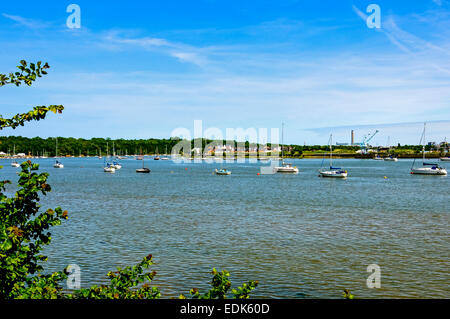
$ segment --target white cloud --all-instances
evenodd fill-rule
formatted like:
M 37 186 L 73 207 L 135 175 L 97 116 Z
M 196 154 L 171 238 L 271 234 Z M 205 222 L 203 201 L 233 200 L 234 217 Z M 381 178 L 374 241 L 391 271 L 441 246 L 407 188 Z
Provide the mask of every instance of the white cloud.
M 41 21 L 30 19 L 15 15 L 5 14 L 7 13 L 2 13 L 2 16 L 11 20 L 19 24 L 32 29 L 38 29 L 47 27 L 50 24 Z

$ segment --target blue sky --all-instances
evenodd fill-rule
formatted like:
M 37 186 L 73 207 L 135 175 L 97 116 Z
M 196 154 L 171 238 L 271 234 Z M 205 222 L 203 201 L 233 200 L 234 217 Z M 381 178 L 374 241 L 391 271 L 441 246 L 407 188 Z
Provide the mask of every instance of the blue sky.
M 36 105 L 62 104 L 66 107 L 62 116 L 51 116 L 44 121 L 11 131 L 2 131 L 3 135 L 133 138 L 168 137 L 175 128 L 183 127 L 193 130 L 193 120 L 203 120 L 203 127 L 232 128 L 273 128 L 285 123 L 287 143 L 326 144 L 330 133 L 340 142 L 349 142 L 352 127 L 358 140 L 377 129 L 381 130 L 373 140 L 374 145 L 394 144 L 418 143 L 424 121 L 429 122 L 427 130 L 428 140 L 439 141 L 450 138 L 450 0 L 397 1 L 221 1 L 70 1 L 29 1 L 0 3 L 0 73 L 12 72 L 20 59 L 48 61 L 51 66 L 50 74 L 31 87 L 1 87 L 0 111 L 4 117 L 25 111 Z M 371 29 L 366 26 L 367 5 L 377 3 L 381 9 L 381 29 Z M 66 8 L 72 2 L 81 7 L 81 29 L 68 29 Z

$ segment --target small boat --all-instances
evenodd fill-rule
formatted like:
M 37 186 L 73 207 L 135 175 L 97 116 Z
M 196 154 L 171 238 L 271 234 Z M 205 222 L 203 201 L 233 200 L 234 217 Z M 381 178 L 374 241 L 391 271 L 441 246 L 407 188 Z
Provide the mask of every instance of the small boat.
M 136 169 L 136 173 L 150 173 L 151 170 L 148 168 L 144 167 L 144 161 L 142 158 L 142 168 Z
M 450 157 L 448 156 L 446 157 L 441 157 L 440 160 L 443 161 L 450 161 Z
M 111 173 L 115 173 L 115 169 L 116 171 L 115 167 L 111 166 L 113 165 L 109 163 L 108 162 L 105 168 L 104 166 L 104 172 Z
M 104 166 L 104 172 L 111 173 L 115 173 L 116 169 L 115 165 L 110 163 L 106 163 L 106 166 Z M 109 153 L 108 141 L 107 144 L 106 159 L 104 160 L 108 160 L 110 158 Z
M 138 156 L 137 155 L 136 160 L 143 160 L 143 156 Z
M 12 167 L 19 167 L 20 165 L 15 159 L 11 164 Z M 15 153 L 15 145 L 14 143 L 13 158 L 16 156 Z
M 383 158 L 381 156 L 377 155 L 372 159 L 375 160 L 383 160 Z
M 55 168 L 64 168 L 64 165 L 60 162 L 57 160 L 55 160 L 55 162 L 53 166 Z M 57 138 L 57 137 L 55 138 L 56 140 L 55 144 L 56 143 L 55 149 L 56 154 L 55 158 L 59 157 L 58 156 Z
M 156 147 L 156 156 L 152 159 L 156 160 L 160 160 L 160 158 L 158 152 L 158 147 Z
M 136 173 L 150 173 L 151 170 L 148 168 L 139 168 L 141 169 L 136 169 Z
M 281 166 L 275 167 L 275 171 L 279 173 L 294 173 L 294 174 L 299 172 L 299 169 L 291 164 L 292 163 L 287 163 L 283 161 Z
M 343 178 L 346 178 L 348 175 L 347 171 L 339 167 L 333 167 L 332 164 L 332 135 L 330 135 L 329 143 L 330 149 L 330 164 L 329 169 L 322 169 L 322 167 L 319 171 L 319 177 Z M 322 160 L 322 164 L 323 166 L 323 162 Z
M 422 151 L 423 156 L 422 159 L 422 166 L 424 167 L 414 167 L 415 162 L 415 158 L 412 165 L 410 173 L 412 174 L 423 175 L 447 175 L 447 172 L 445 168 L 441 167 L 436 163 L 429 163 L 425 162 L 425 147 L 423 144 Z M 425 143 L 425 137 L 426 123 L 424 123 L 424 127 L 421 139 L 419 144 Z
M 342 178 L 346 178 L 348 175 L 347 171 L 340 168 L 338 168 L 330 166 L 330 169 L 328 170 L 323 170 L 319 172 L 321 177 L 327 177 Z
M 216 175 L 231 175 L 231 171 L 230 171 L 226 169 L 216 169 L 215 172 Z
M 423 163 L 424 167 L 412 168 L 411 169 L 411 174 L 428 175 L 447 175 L 447 172 L 445 168 L 439 166 L 438 164 L 434 163 Z
M 389 141 L 390 137 L 388 137 L 388 141 L 387 144 L 389 148 L 388 156 L 384 158 L 384 161 L 393 161 L 397 162 L 398 160 L 398 158 L 392 154 L 391 153 L 391 149 Z
M 115 168 L 117 170 L 122 168 L 122 166 L 117 162 L 113 162 L 113 164 L 111 166 Z
M 169 157 L 167 157 L 167 147 L 166 145 L 166 149 L 165 156 L 160 158 L 162 159 L 160 160 L 169 160 Z
M 55 168 L 64 168 L 64 165 L 60 162 L 57 160 L 56 160 L 53 166 Z
M 282 123 L 282 135 L 281 154 L 282 152 L 281 159 L 282 163 L 281 166 L 275 167 L 275 172 L 282 173 L 292 173 L 297 174 L 299 171 L 300 170 L 296 167 L 292 166 L 292 164 L 284 162 L 284 153 L 283 149 L 284 131 L 284 123 Z

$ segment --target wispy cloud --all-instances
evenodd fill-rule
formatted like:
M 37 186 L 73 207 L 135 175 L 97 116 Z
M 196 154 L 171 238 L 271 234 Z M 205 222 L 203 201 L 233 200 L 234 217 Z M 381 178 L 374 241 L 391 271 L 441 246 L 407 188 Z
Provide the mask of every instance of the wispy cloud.
M 154 37 L 131 37 L 119 31 L 109 31 L 101 39 L 111 45 L 119 45 L 124 49 L 132 47 L 138 47 L 146 50 L 157 51 L 175 58 L 180 61 L 185 62 L 192 63 L 198 66 L 206 65 L 207 60 L 206 55 L 202 53 L 203 49 L 182 43 L 173 42 L 166 39 Z
M 32 19 L 26 18 L 20 16 L 7 14 L 2 12 L 2 16 L 15 22 L 20 25 L 33 29 L 39 29 L 47 27 L 49 25 L 48 23 Z
M 428 56 L 428 61 L 425 63 L 439 71 L 450 75 L 450 67 L 447 62 L 444 65 L 435 63 L 432 61 L 450 59 L 450 51 L 446 48 L 440 46 L 430 41 L 425 40 L 418 36 L 410 32 L 408 32 L 398 26 L 393 15 L 386 15 L 383 19 L 382 27 L 375 30 L 384 34 L 389 40 L 393 44 L 405 53 L 411 56 Z M 368 16 L 356 7 L 357 6 L 352 5 L 353 11 L 365 22 Z M 408 17 L 410 23 L 416 16 L 412 16 Z M 421 18 L 422 22 L 428 22 L 423 16 Z

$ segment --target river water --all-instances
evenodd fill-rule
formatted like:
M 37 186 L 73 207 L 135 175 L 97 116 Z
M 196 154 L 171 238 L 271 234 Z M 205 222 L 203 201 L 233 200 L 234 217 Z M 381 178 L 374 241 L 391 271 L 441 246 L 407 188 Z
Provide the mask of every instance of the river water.
M 170 161 L 145 160 L 145 164 L 153 171 L 149 174 L 136 174 L 135 169 L 142 166 L 142 162 L 132 159 L 120 161 L 123 167 L 114 174 L 103 173 L 103 160 L 95 158 L 63 158 L 64 169 L 52 168 L 53 159 L 37 159 L 41 170 L 49 172 L 52 191 L 42 202 L 44 208 L 60 206 L 69 211 L 69 219 L 52 230 L 53 242 L 43 252 L 50 257 L 45 267 L 49 271 L 61 270 L 70 263 L 80 265 L 82 287 L 106 282 L 106 272 L 139 262 L 146 255 L 153 253 L 157 274 L 153 283 L 159 287 L 164 298 L 177 297 L 180 293 L 187 294 L 191 288 L 207 289 L 213 267 L 230 271 L 233 286 L 248 280 L 258 280 L 260 284 L 252 296 L 264 298 L 341 298 L 343 289 L 348 289 L 358 298 L 449 298 L 450 247 L 449 232 L 450 210 L 450 177 L 409 175 L 411 160 L 395 162 L 349 159 L 336 160 L 338 165 L 348 170 L 350 176 L 344 180 L 319 178 L 317 172 L 322 159 L 291 160 L 301 171 L 296 175 L 258 175 L 261 163 L 233 163 L 224 165 L 233 172 L 231 176 L 217 176 L 212 173 L 221 164 L 205 163 L 189 163 L 177 164 Z M 372 264 L 380 265 L 381 273 L 381 288 L 367 288 L 366 281 L 370 274 L 366 268 Z M 1 178 L 16 180 L 17 168 L 12 168 L 7 160 L 2 160 Z

